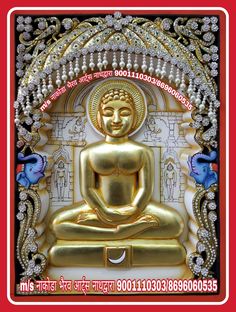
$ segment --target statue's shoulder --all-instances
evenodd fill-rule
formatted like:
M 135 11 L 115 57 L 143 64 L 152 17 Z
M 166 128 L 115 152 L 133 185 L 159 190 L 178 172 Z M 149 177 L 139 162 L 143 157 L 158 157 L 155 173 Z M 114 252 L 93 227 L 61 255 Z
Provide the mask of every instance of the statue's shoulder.
M 94 152 L 102 146 L 100 145 L 104 145 L 104 141 L 98 141 L 100 142 L 96 142 L 89 144 L 86 146 L 81 150 L 81 153 L 85 154 L 87 153 Z
M 152 148 L 148 146 L 145 144 L 139 142 L 133 141 L 130 140 L 130 142 L 135 148 L 136 146 L 136 148 L 148 153 L 152 153 L 153 152 Z

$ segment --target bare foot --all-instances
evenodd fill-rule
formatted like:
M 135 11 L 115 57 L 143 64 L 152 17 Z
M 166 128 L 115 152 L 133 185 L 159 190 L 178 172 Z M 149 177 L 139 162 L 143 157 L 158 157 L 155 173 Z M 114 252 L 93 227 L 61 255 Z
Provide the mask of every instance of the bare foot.
M 154 227 L 158 227 L 159 223 L 159 221 L 157 217 L 150 215 L 144 215 L 135 221 L 136 222 L 131 223 L 118 225 L 116 230 L 115 233 L 122 238 L 130 238 L 137 234 L 142 232 L 149 228 Z
M 147 224 L 151 227 L 154 226 L 158 226 L 159 224 L 159 219 L 156 217 L 152 215 L 145 215 L 141 216 L 138 220 L 138 222 L 143 223 L 149 223 Z
M 84 224 L 89 221 L 91 222 L 92 221 L 96 221 L 98 220 L 97 216 L 93 213 L 89 213 L 90 212 L 86 213 L 81 213 L 78 217 L 76 221 L 77 224 L 81 224 L 82 222 Z

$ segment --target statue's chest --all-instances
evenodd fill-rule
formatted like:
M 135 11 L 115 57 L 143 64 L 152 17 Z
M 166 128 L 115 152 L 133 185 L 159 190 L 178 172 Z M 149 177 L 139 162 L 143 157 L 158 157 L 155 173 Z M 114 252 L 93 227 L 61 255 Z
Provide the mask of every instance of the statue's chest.
M 129 151 L 125 150 L 123 151 L 112 150 L 108 151 L 104 151 L 104 153 L 97 153 L 99 154 L 93 156 L 91 160 L 91 165 L 95 172 L 101 175 L 109 175 L 116 174 L 114 175 L 125 174 L 131 174 L 135 173 L 140 170 L 140 168 L 142 165 L 142 159 L 140 153 L 136 153 Z

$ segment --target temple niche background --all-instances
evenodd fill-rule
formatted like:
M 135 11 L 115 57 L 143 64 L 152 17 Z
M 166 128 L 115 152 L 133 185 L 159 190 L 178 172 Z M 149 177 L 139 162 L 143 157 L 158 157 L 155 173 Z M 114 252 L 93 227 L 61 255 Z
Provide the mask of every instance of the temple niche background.
M 82 200 L 80 192 L 79 177 L 79 157 L 81 149 L 88 144 L 101 140 L 103 138 L 92 127 L 88 119 L 86 112 L 86 102 L 89 93 L 92 89 L 100 80 L 98 80 L 87 85 L 79 85 L 74 89 L 69 92 L 62 95 L 47 111 L 50 116 L 50 121 L 52 128 L 48 135 L 48 141 L 44 148 L 44 152 L 50 157 L 50 165 L 49 169 L 51 173 L 47 178 L 47 190 L 49 194 L 49 208 L 45 222 L 46 228 L 52 213 L 60 208 Z M 183 122 L 183 114 L 186 110 L 174 97 L 156 87 L 146 83 L 134 80 L 143 91 L 146 97 L 148 105 L 148 113 L 144 122 L 140 130 L 131 137 L 134 140 L 152 147 L 155 155 L 155 186 L 153 194 L 154 199 L 176 209 L 182 216 L 185 222 L 185 229 L 181 237 L 182 242 L 188 240 L 188 214 L 185 207 L 184 200 L 184 194 L 186 187 L 186 177 L 181 169 L 180 157 L 183 152 L 188 153 L 187 151 L 190 147 L 185 138 L 183 129 L 181 125 Z M 46 244 L 43 247 L 45 253 L 51 242 L 51 236 L 47 234 Z

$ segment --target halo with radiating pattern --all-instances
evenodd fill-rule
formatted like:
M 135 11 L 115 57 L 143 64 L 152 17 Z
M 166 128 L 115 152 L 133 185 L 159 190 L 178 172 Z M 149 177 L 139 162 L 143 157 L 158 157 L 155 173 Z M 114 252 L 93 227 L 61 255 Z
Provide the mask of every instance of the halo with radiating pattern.
M 92 90 L 88 98 L 87 104 L 88 106 L 88 114 L 90 122 L 96 132 L 103 134 L 98 124 L 97 117 L 98 108 L 102 98 L 104 94 L 110 89 L 118 89 L 116 88 L 122 89 L 128 92 L 132 97 L 134 101 L 136 112 L 136 117 L 137 119 L 136 124 L 133 130 L 129 135 L 136 133 L 142 125 L 145 119 L 147 112 L 147 108 L 146 99 L 144 94 L 140 88 L 134 83 L 125 79 L 121 79 L 117 78 L 118 79 L 110 78 L 112 79 L 107 79 L 96 85 Z

